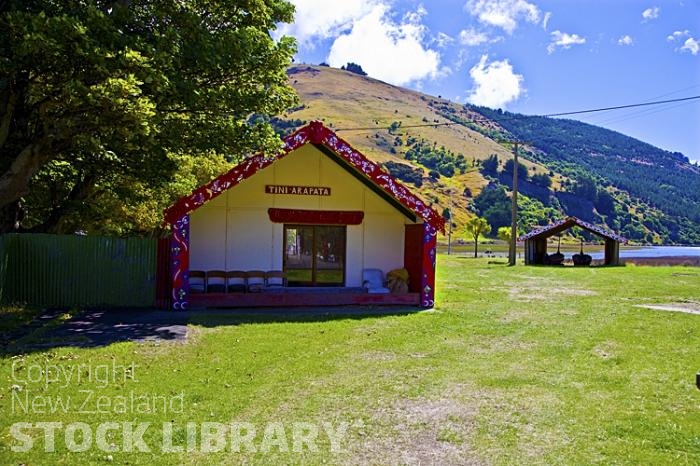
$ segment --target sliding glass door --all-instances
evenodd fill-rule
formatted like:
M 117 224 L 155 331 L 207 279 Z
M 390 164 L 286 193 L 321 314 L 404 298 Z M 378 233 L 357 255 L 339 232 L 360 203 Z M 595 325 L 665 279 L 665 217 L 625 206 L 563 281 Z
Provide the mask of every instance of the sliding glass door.
M 288 286 L 345 286 L 346 226 L 300 225 L 284 225 L 284 267 L 287 277 Z

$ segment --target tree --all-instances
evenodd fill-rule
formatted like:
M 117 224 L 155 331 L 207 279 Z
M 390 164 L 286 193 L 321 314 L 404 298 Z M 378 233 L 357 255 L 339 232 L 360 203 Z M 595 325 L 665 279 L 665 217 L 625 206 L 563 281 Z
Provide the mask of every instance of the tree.
M 452 218 L 450 208 L 446 207 L 443 209 L 442 216 L 444 220 L 449 222 Z
M 453 163 L 451 162 L 444 162 L 439 164 L 438 165 L 438 170 L 440 174 L 446 177 L 450 177 L 454 176 L 455 172 L 455 167 Z
M 341 69 L 344 70 L 363 76 L 367 76 L 367 73 L 363 70 L 361 66 L 355 63 L 351 62 L 348 62 L 346 66 L 342 66 Z
M 400 121 L 393 121 L 390 125 L 388 129 L 388 132 L 391 134 L 395 134 L 401 126 L 402 122 Z
M 511 224 L 511 201 L 506 192 L 505 188 L 501 186 L 488 185 L 474 200 L 473 205 L 477 214 L 487 219 L 492 229 L 497 230 L 499 227 Z
M 595 179 L 591 176 L 587 174 L 579 174 L 579 175 L 573 188 L 573 193 L 579 196 L 594 202 L 596 201 L 597 192 L 597 188 Z
M 529 176 L 528 168 L 522 163 L 518 161 L 518 178 L 521 180 L 527 180 Z M 513 169 L 514 163 L 513 159 L 508 159 L 504 165 L 503 172 L 511 176 L 512 178 L 513 173 Z
M 497 231 L 497 237 L 501 240 L 505 242 L 510 243 L 511 238 L 512 228 L 507 226 L 502 226 L 504 227 L 499 227 Z
M 483 160 L 481 166 L 481 170 L 482 174 L 486 175 L 497 176 L 498 172 L 498 164 L 499 166 L 498 158 L 496 154 L 491 154 L 487 159 Z
M 531 182 L 536 185 L 549 189 L 552 183 L 551 179 L 549 175 L 544 173 L 536 173 L 531 176 Z
M 389 161 L 383 164 L 387 170 L 391 173 L 391 175 L 403 181 L 410 182 L 418 187 L 422 187 L 423 171 L 420 169 L 416 169 L 406 164 Z
M 478 217 L 472 217 L 466 222 L 465 226 L 468 233 L 473 237 L 474 241 L 474 256 L 476 259 L 478 252 L 478 239 L 482 234 L 487 235 L 491 232 L 491 227 L 486 219 Z
M 594 205 L 600 214 L 608 216 L 615 216 L 615 198 L 606 189 L 602 189 L 597 192 L 596 200 Z
M 56 232 L 69 231 L 76 225 L 66 219 L 92 219 L 96 225 L 108 226 L 116 213 L 108 198 L 125 210 L 165 188 L 185 156 L 204 159 L 227 154 L 230 161 L 252 151 L 276 152 L 280 142 L 269 122 L 248 122 L 250 114 L 277 115 L 297 102 L 285 72 L 296 49 L 294 40 L 285 36 L 276 41 L 269 35 L 278 23 L 293 20 L 293 6 L 285 0 L 266 0 L 226 4 L 213 0 L 195 2 L 126 0 L 87 2 L 75 0 L 8 0 L 0 3 L 0 78 L 0 232 L 23 230 Z M 164 195 L 159 211 L 174 199 Z M 154 227 L 136 226 L 136 231 Z

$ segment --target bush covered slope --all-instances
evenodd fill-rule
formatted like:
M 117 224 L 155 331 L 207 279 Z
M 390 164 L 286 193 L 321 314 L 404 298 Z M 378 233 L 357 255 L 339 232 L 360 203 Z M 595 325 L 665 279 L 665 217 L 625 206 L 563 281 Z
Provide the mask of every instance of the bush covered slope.
M 530 141 L 536 150 L 530 156 L 547 167 L 575 179 L 591 176 L 600 186 L 610 186 L 628 193 L 630 197 L 650 207 L 646 215 L 641 215 L 637 220 L 670 241 L 700 243 L 700 167 L 692 164 L 682 154 L 669 152 L 622 134 L 592 125 L 573 120 L 519 115 L 479 107 L 474 109 L 488 118 L 496 121 L 515 138 Z M 631 218 L 625 217 L 625 221 L 634 223 Z

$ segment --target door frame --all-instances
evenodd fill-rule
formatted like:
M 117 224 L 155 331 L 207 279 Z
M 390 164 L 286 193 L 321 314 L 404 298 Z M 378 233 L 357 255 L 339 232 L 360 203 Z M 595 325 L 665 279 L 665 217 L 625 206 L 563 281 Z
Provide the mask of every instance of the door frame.
M 311 271 L 311 282 L 303 282 L 291 280 L 287 276 L 287 285 L 293 287 L 297 286 L 300 287 L 306 286 L 311 287 L 345 287 L 346 280 L 347 276 L 346 272 L 347 264 L 347 225 L 309 224 L 300 224 L 290 223 L 288 224 L 283 224 L 283 237 L 282 258 L 283 270 L 287 273 L 287 252 L 288 248 L 287 237 L 287 233 L 288 229 L 293 228 L 297 229 L 304 228 L 309 228 L 312 230 Z M 343 241 L 342 251 L 343 255 L 342 260 L 342 266 L 339 270 L 342 272 L 342 282 L 325 283 L 317 281 L 318 261 L 317 238 L 317 228 L 334 228 L 342 232 L 342 243 Z

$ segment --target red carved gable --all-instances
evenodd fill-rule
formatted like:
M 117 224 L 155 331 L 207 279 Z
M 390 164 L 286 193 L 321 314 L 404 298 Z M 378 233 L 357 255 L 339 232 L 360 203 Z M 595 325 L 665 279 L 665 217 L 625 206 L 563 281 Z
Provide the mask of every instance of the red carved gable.
M 315 121 L 283 139 L 284 145 L 279 154 L 268 158 L 261 153 L 246 159 L 240 164 L 208 183 L 196 189 L 190 194 L 181 198 L 164 211 L 165 221 L 172 225 L 183 217 L 266 167 L 306 144 L 323 145 L 399 203 L 438 231 L 446 231 L 444 218 L 383 169 L 376 163 L 368 159 L 336 134 L 320 122 Z

